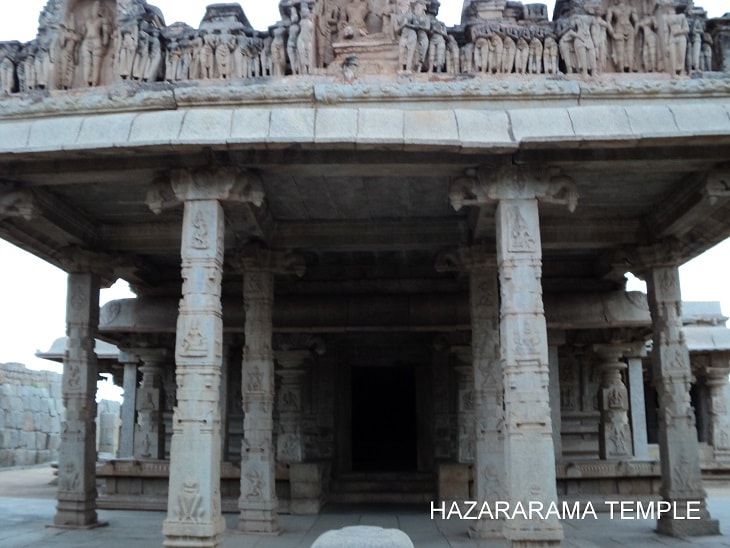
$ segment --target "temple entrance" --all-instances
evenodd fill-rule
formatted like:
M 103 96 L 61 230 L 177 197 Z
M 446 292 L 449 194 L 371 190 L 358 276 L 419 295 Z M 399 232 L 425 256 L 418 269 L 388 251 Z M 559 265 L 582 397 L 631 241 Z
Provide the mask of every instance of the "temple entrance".
M 415 471 L 417 467 L 416 378 L 414 367 L 403 366 L 381 367 L 364 367 L 352 367 L 352 417 L 351 421 L 352 433 L 352 471 Z

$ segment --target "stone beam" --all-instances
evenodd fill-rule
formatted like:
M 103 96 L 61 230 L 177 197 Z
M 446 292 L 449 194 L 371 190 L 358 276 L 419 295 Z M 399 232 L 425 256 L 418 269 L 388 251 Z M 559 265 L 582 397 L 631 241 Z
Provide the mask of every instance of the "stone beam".
M 657 207 L 653 209 L 646 220 L 646 224 L 649 229 L 654 240 L 659 240 L 670 237 L 681 238 L 694 227 L 713 214 L 717 209 L 730 202 L 730 166 L 725 165 L 706 174 L 698 181 L 696 175 L 689 175 L 676 187 L 672 195 L 658 202 Z
M 471 323 L 469 317 L 469 295 L 464 293 L 441 295 L 427 294 L 399 295 L 341 295 L 329 297 L 289 295 L 275 306 L 273 312 L 274 330 L 278 332 L 339 332 L 353 329 L 372 331 L 399 329 L 407 331 L 469 330 Z M 569 296 L 547 295 L 544 299 L 548 327 L 556 329 L 603 329 L 613 327 L 649 327 L 651 323 L 646 297 L 642 292 L 618 292 Z M 114 333 L 175 333 L 177 298 L 143 297 L 108 302 L 102 309 L 100 331 L 112 337 Z M 240 332 L 244 323 L 244 315 L 235 299 L 226 299 L 223 303 L 227 331 Z

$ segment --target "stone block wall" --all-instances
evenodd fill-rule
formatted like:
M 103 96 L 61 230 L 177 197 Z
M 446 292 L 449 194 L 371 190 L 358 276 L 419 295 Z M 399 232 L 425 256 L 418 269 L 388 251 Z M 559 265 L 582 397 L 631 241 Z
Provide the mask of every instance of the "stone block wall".
M 57 459 L 60 440 L 60 430 L 63 413 L 61 393 L 61 375 L 53 372 L 28 370 L 22 364 L 0 364 L 0 467 L 27 466 L 49 462 Z

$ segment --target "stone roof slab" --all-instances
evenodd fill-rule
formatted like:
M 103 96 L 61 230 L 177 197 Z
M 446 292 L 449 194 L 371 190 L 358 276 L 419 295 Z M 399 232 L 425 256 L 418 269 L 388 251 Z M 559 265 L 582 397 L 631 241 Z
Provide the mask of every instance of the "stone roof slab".
M 510 119 L 506 111 L 499 110 L 476 110 L 456 109 L 454 113 L 456 118 L 461 146 L 464 151 L 475 150 L 490 150 L 511 151 L 516 149 L 517 145 L 511 133 Z
M 640 105 L 635 106 L 626 106 L 625 110 L 631 130 L 637 137 L 644 138 L 673 136 L 677 134 L 679 130 L 675 121 L 674 115 L 668 106 Z
M 147 146 L 165 144 L 170 144 L 176 141 L 182 127 L 185 111 L 172 111 L 143 112 L 137 115 L 132 125 L 128 142 L 129 145 L 145 145 Z
M 675 117 L 677 125 L 681 133 L 693 135 L 722 134 L 728 134 L 730 131 L 730 119 L 728 116 L 728 112 L 721 104 L 698 103 L 675 104 L 670 107 Z
M 533 108 L 529 109 L 514 109 L 508 111 L 514 140 L 518 143 L 525 142 L 534 142 L 559 141 L 564 140 L 575 141 L 575 133 L 571 118 L 567 109 L 561 108 Z
M 84 117 L 78 136 L 74 144 L 76 148 L 86 149 L 87 148 L 102 148 L 106 146 L 125 146 L 129 140 L 131 128 L 137 114 L 131 113 L 119 113 L 117 114 L 105 114 L 94 116 L 88 116 Z
M 234 109 L 229 141 L 231 143 L 265 143 L 268 137 L 271 123 L 271 109 L 267 108 L 240 108 Z
M 398 145 L 402 147 L 404 140 L 404 112 L 400 110 L 376 108 L 363 108 L 359 110 L 357 142 L 358 148 L 369 148 L 360 145 Z
M 272 110 L 268 139 L 268 143 L 273 144 L 291 144 L 310 143 L 314 142 L 315 134 L 315 111 L 310 108 L 291 108 L 285 107 Z
M 325 144 L 342 144 L 347 148 L 354 148 L 354 144 L 357 136 L 358 128 L 358 109 L 344 108 L 321 108 L 316 111 L 315 134 L 315 142 Z
M 440 148 L 448 146 L 459 147 L 460 141 L 456 118 L 452 109 L 443 110 L 421 110 L 405 111 L 404 116 L 404 142 L 410 145 L 434 145 Z
M 77 140 L 84 117 L 80 116 L 70 116 L 47 119 L 40 119 L 32 122 L 27 144 L 27 148 L 32 151 L 61 150 L 71 147 Z
M 233 117 L 233 109 L 206 108 L 198 108 L 196 109 L 190 109 L 186 112 L 178 138 L 179 142 L 201 144 L 212 143 L 217 144 L 226 142 L 230 136 Z

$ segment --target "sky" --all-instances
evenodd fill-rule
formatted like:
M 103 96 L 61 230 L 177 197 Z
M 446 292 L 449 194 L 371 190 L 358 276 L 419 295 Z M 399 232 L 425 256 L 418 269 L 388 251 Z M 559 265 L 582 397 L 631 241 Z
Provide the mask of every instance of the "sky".
M 58 365 L 34 357 L 36 350 L 47 350 L 55 339 L 65 334 L 65 310 L 66 276 L 62 271 L 0 240 L 0 363 L 19 362 L 35 369 L 46 368 L 60 370 Z M 683 298 L 687 300 L 721 301 L 724 314 L 730 316 L 730 239 L 702 256 L 680 268 Z M 38 17 L 47 0 L 21 0 L 10 4 L 9 0 L 4 0 L 3 16 L 0 20 L 0 41 L 11 40 L 29 41 L 36 35 Z M 158 0 L 149 2 L 162 8 L 167 24 L 180 20 L 197 26 L 211 0 Z M 278 19 L 278 0 L 249 0 L 240 3 L 255 28 L 263 30 Z M 463 2 L 459 0 L 442 0 L 439 18 L 450 25 L 458 23 Z M 711 17 L 717 17 L 730 10 L 726 0 L 697 0 L 696 4 L 705 8 Z M 120 283 L 111 289 L 102 291 L 101 302 L 131 296 L 126 284 Z M 548 2 L 548 11 L 552 13 L 553 2 Z M 642 289 L 633 284 L 629 288 Z

